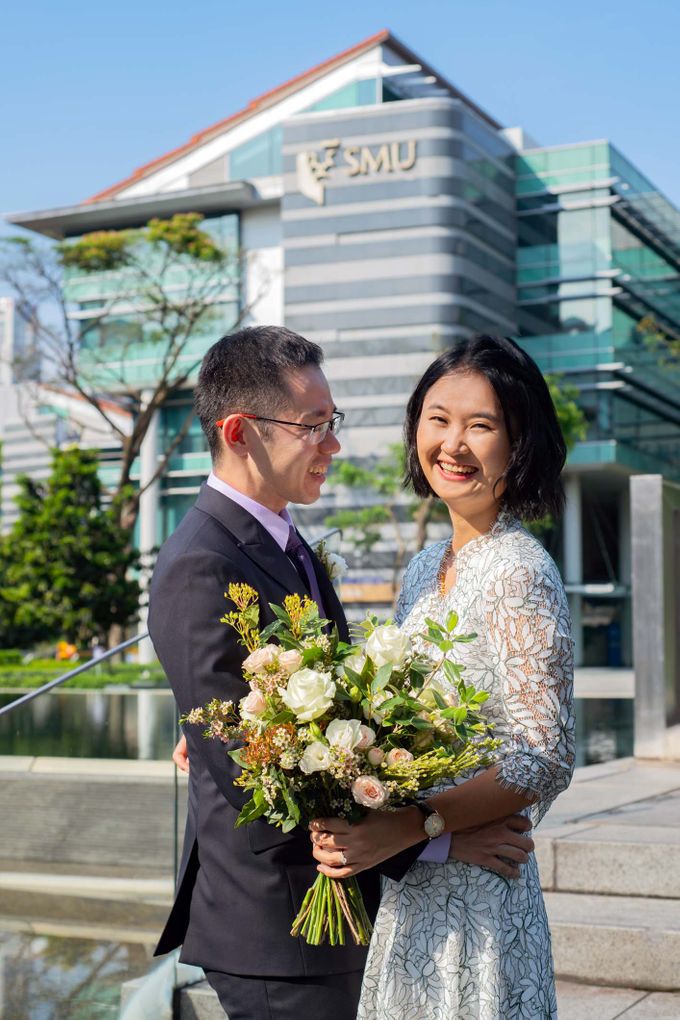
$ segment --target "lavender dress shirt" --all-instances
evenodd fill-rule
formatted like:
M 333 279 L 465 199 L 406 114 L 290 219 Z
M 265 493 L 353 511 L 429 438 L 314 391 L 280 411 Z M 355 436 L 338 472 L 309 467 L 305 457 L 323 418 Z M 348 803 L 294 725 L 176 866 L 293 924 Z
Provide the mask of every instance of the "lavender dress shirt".
M 253 516 L 273 538 L 285 553 L 290 527 L 294 524 L 286 507 L 278 514 L 237 490 L 211 472 L 206 483 L 226 496 Z M 419 862 L 443 863 L 448 857 L 451 841 L 451 833 L 446 833 L 430 841 L 418 857 Z

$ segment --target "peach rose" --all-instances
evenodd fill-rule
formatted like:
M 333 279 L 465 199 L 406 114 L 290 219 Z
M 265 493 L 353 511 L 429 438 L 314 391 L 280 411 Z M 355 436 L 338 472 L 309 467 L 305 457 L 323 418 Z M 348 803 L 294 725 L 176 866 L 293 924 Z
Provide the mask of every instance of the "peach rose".
M 295 672 L 301 667 L 303 659 L 301 653 L 294 649 L 290 649 L 281 652 L 278 657 L 278 664 L 281 671 L 289 675 Z
M 404 764 L 413 761 L 414 757 L 412 753 L 404 748 L 396 747 L 398 748 L 392 748 L 387 754 L 386 759 L 387 765 Z
M 361 724 L 359 730 L 360 739 L 356 745 L 356 750 L 362 751 L 366 751 L 375 743 L 376 735 L 375 731 L 367 725 Z
M 380 765 L 383 761 L 385 757 L 384 751 L 379 747 L 371 747 L 368 751 L 367 758 L 370 764 L 374 766 Z
M 384 785 L 374 777 L 366 775 L 361 775 L 353 783 L 351 789 L 352 794 L 356 802 L 361 805 L 369 808 L 376 809 L 382 807 L 388 798 L 388 792 Z
M 246 720 L 253 721 L 258 718 L 267 707 L 264 695 L 258 690 L 251 690 L 250 693 L 239 702 L 239 709 L 241 717 Z
M 252 652 L 243 662 L 243 669 L 250 673 L 256 673 L 264 669 L 275 665 L 278 657 L 279 649 L 276 645 L 266 645 Z

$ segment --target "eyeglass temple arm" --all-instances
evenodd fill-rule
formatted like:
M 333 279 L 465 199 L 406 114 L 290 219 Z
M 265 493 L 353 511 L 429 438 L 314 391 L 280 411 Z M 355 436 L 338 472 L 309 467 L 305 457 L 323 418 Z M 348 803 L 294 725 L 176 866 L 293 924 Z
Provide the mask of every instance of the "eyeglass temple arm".
M 237 417 L 252 419 L 257 419 L 258 417 L 257 415 L 246 413 L 236 413 Z M 226 419 L 226 417 L 215 422 L 216 427 L 222 428 Z

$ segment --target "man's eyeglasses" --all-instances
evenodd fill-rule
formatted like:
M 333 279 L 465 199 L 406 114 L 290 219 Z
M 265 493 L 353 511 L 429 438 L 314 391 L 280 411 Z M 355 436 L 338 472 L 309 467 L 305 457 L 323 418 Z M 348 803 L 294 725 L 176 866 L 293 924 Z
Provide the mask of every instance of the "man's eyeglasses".
M 337 410 L 329 420 L 313 425 L 274 419 L 263 416 L 245 413 L 239 413 L 239 417 L 295 427 L 307 430 L 306 440 L 313 445 L 317 445 L 321 443 L 330 431 L 333 435 L 337 435 L 341 428 L 345 418 L 345 414 Z M 218 428 L 222 428 L 225 418 L 214 422 Z

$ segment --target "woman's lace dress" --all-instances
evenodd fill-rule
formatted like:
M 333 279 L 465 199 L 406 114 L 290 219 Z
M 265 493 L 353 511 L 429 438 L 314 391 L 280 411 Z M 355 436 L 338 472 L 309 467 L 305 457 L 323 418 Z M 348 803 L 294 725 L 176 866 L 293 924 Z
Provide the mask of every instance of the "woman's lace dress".
M 572 705 L 572 646 L 567 601 L 557 568 L 540 543 L 510 516 L 502 512 L 489 532 L 465 545 L 458 555 L 456 585 L 445 597 L 439 594 L 437 576 L 448 543 L 438 543 L 413 558 L 406 572 L 396 618 L 408 632 L 422 632 L 427 615 L 442 621 L 452 609 L 459 614 L 458 633 L 477 633 L 475 641 L 454 645 L 454 658 L 465 666 L 464 679 L 490 695 L 483 709 L 500 739 L 499 782 L 506 786 L 538 797 L 528 812 L 536 825 L 558 793 L 569 785 L 574 763 L 574 719 Z M 518 880 L 506 880 L 490 870 L 450 860 L 444 864 L 416 862 L 400 882 L 386 880 L 366 967 L 358 1020 L 542 1020 L 557 1017 L 550 938 L 535 858 L 532 853 Z

